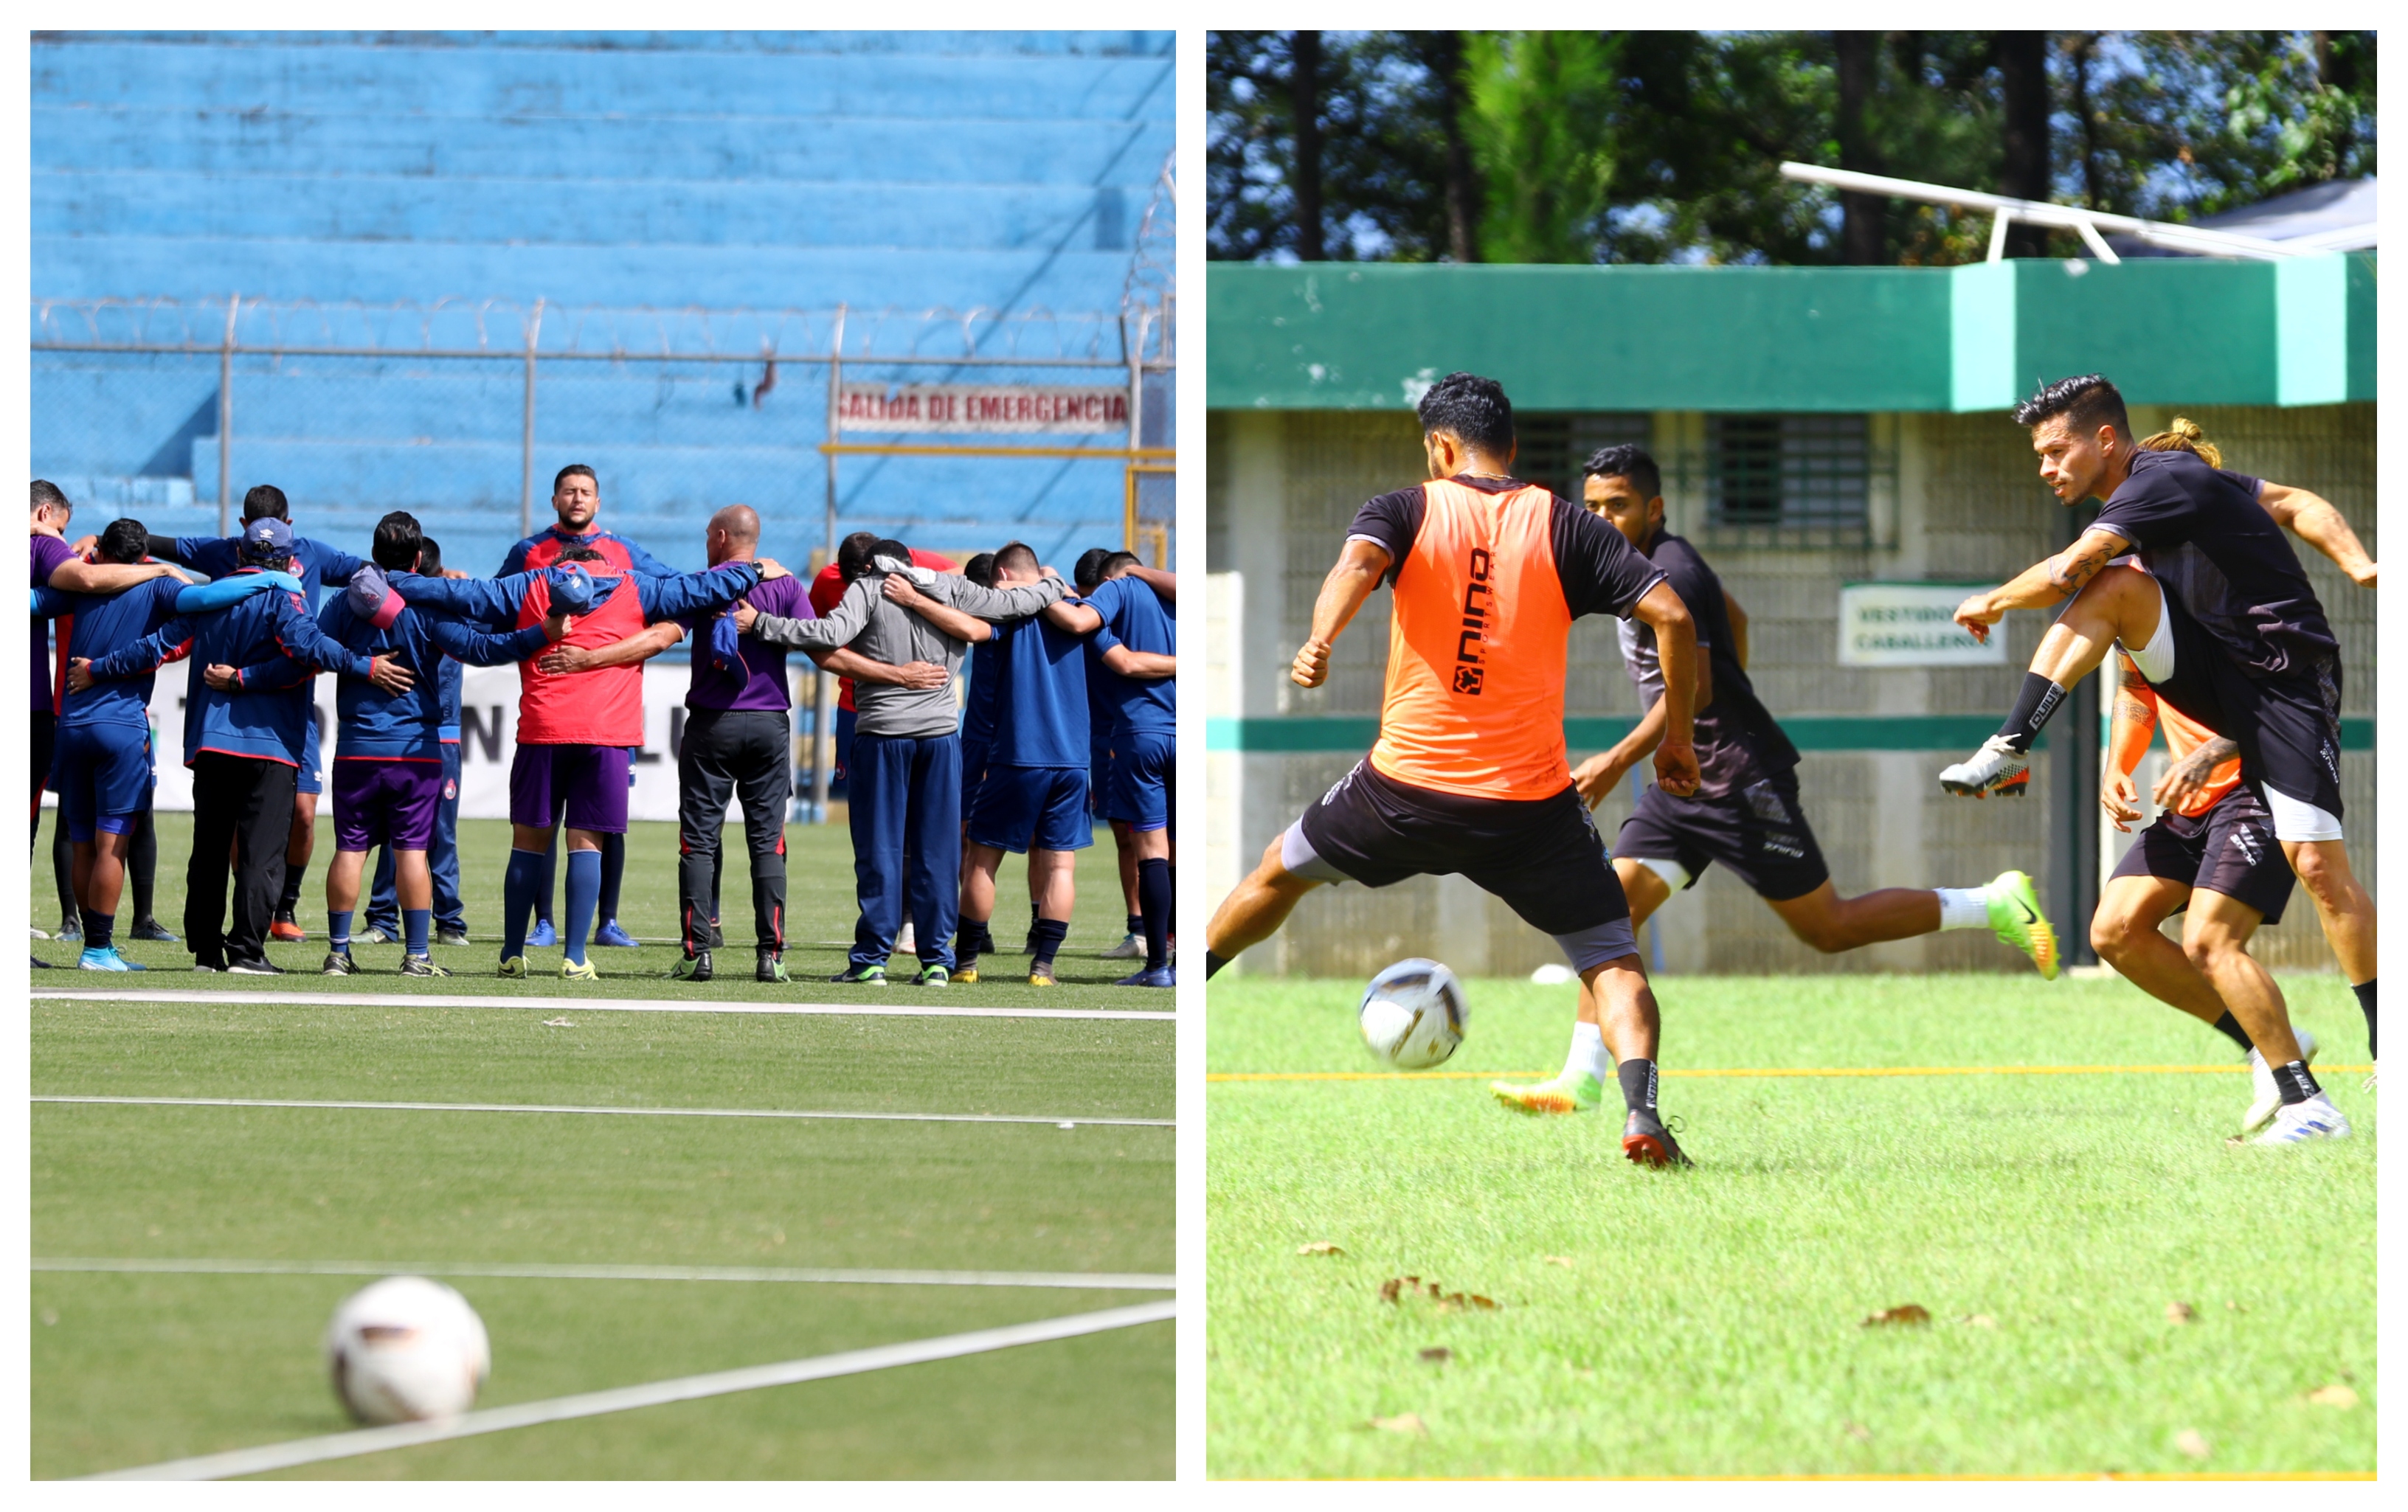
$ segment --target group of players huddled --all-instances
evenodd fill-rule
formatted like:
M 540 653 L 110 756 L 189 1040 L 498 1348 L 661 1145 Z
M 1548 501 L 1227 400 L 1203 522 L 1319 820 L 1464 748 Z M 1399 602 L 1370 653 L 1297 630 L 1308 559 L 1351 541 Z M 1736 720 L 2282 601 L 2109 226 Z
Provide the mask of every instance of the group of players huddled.
M 1074 854 L 1106 818 L 1120 849 L 1128 933 L 1106 956 L 1145 963 L 1121 985 L 1170 987 L 1175 578 L 1122 551 L 1087 551 L 1068 585 L 1017 541 L 962 564 L 861 532 L 807 585 L 758 552 L 761 520 L 743 504 L 721 507 L 705 525 L 706 569 L 681 574 L 596 522 L 601 496 L 593 469 L 573 464 L 554 478 L 555 524 L 512 547 L 494 579 L 448 569 L 415 517 L 396 510 L 377 523 L 365 559 L 295 533 L 282 491 L 252 487 L 234 537 L 158 537 L 129 518 L 71 541 L 72 503 L 50 481 L 32 483 L 34 831 L 46 787 L 57 792 L 59 857 L 73 911 L 57 937 L 79 945 L 83 970 L 141 971 L 116 949 L 117 907 L 132 875 L 137 938 L 176 940 L 150 913 L 155 765 L 149 709 L 159 667 L 190 660 L 182 740 L 195 809 L 182 935 L 198 971 L 278 976 L 265 946 L 308 938 L 296 915 L 322 788 L 317 675 L 337 674 L 331 779 L 336 856 L 326 874 L 326 976 L 360 972 L 355 945 L 401 945 L 403 976 L 445 977 L 432 948 L 469 945 L 457 854 L 462 666 L 517 664 L 521 675 L 498 975 L 527 977 L 529 948 L 560 945 L 564 978 L 594 979 L 587 946 L 633 943 L 617 920 L 635 756 L 643 745 L 642 663 L 695 635 L 679 763 L 681 980 L 710 981 L 721 930 L 722 831 L 732 797 L 743 815 L 752 889 L 755 980 L 786 983 L 786 823 L 793 790 L 790 650 L 844 679 L 837 760 L 847 770 L 859 915 L 842 983 L 883 985 L 890 953 L 916 953 L 915 986 L 977 981 L 1003 852 L 1029 855 L 1031 984 L 1050 985 L 1074 903 Z M 552 921 L 565 831 L 565 909 Z M 968 720 L 953 684 L 968 660 Z
M 1801 940 L 1827 953 L 1950 929 L 1987 927 L 2055 979 L 2058 944 L 2027 874 L 2011 870 L 1979 887 L 1836 892 L 1800 804 L 1795 750 L 1748 679 L 1748 618 L 1694 547 L 1666 530 L 1658 466 L 1639 446 L 1608 447 L 1586 460 L 1579 505 L 1512 476 L 1516 442 L 1511 402 L 1495 380 L 1457 372 L 1432 386 L 1419 404 L 1430 479 L 1366 503 L 1323 586 L 1291 677 L 1308 689 L 1326 679 L 1332 644 L 1379 585 L 1393 588 L 1391 641 L 1380 737 L 1370 753 L 1278 838 L 1210 920 L 1206 975 L 1274 933 L 1307 892 L 1349 880 L 1378 889 L 1418 874 L 1463 873 L 1562 946 L 1582 983 L 1570 1049 L 1561 1074 L 1536 1085 L 1491 1083 L 1500 1104 L 1529 1114 L 1595 1111 L 1618 1081 L 1627 1159 L 1652 1167 L 1691 1163 L 1657 1112 L 1658 1010 L 1633 929 L 1715 863 L 1749 885 Z M 2074 546 L 1963 604 L 1955 618 L 1979 639 L 2010 609 L 2067 606 L 2043 638 L 2006 725 L 1971 759 L 1939 774 L 1945 792 L 1977 798 L 2026 790 L 2031 744 L 2070 688 L 2118 648 L 2121 677 L 2101 802 L 2121 830 L 2142 816 L 2130 776 L 2161 723 L 2175 761 L 2153 793 L 2162 809 L 2118 865 L 2091 922 L 2093 947 L 2131 982 L 2225 1034 L 2246 1054 L 2255 1083 L 2243 1131 L 2270 1145 L 2346 1135 L 2350 1126 L 2310 1073 L 2315 1042 L 2290 1026 L 2280 988 L 2246 948 L 2259 924 L 2279 921 L 2295 876 L 2305 887 L 2375 1043 L 2374 906 L 2349 869 L 2341 826 L 2340 648 L 2284 531 L 2286 526 L 2370 590 L 2377 569 L 2337 510 L 2312 492 L 2225 470 L 2215 448 L 2187 421 L 2137 441 L 2114 384 L 2092 374 L 2052 383 L 2014 411 L 2062 503 L 2105 502 Z M 1595 612 L 1620 617 L 1622 651 L 1645 712 L 1615 748 L 1571 767 L 1562 727 L 1570 621 Z M 1649 757 L 1656 776 L 1609 849 L 1589 812 Z M 2180 945 L 2158 929 L 2184 912 Z

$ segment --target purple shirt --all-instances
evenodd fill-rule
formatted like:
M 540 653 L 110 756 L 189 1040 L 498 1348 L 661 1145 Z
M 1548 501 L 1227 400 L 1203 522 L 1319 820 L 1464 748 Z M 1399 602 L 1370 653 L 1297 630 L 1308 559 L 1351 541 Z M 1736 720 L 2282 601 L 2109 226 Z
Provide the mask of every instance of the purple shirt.
M 771 645 L 752 635 L 742 636 L 738 652 L 747 675 L 740 688 L 731 676 L 711 667 L 711 616 L 696 615 L 681 620 L 692 635 L 690 691 L 684 703 L 691 709 L 786 711 L 790 706 L 787 669 L 788 648 Z M 817 618 L 810 601 L 807 583 L 792 575 L 761 584 L 742 599 L 761 613 L 803 620 Z
M 36 616 L 31 625 L 33 686 L 31 709 L 35 712 L 55 712 L 56 705 L 52 670 L 49 654 L 50 622 Z M 50 576 L 60 565 L 76 558 L 66 543 L 59 537 L 37 534 L 32 535 L 31 588 L 46 587 Z

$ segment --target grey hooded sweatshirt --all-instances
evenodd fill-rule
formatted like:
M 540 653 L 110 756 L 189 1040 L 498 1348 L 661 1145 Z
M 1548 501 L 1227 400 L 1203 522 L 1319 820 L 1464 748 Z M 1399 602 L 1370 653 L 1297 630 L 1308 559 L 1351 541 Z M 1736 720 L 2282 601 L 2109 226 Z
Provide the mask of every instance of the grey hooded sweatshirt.
M 886 599 L 882 586 L 893 559 L 880 557 L 874 568 L 849 584 L 842 598 L 824 619 L 802 620 L 760 614 L 750 633 L 769 644 L 826 650 L 850 646 L 870 659 L 896 665 L 921 661 L 941 664 L 950 677 L 958 673 L 968 644 L 944 634 L 920 614 Z M 858 735 L 924 738 L 957 733 L 961 714 L 950 683 L 928 691 L 856 681 L 854 694 Z M 1035 585 L 998 589 L 982 588 L 961 578 L 914 567 L 903 569 L 924 595 L 990 622 L 1019 619 L 1038 613 L 1064 596 L 1062 582 L 1051 577 Z

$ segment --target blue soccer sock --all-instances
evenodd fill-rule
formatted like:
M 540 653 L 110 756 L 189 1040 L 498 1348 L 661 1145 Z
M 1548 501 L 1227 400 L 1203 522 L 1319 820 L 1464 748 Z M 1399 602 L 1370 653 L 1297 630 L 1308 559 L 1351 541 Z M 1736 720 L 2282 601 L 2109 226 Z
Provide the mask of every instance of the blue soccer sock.
M 348 956 L 350 952 L 352 921 L 354 910 L 335 910 L 330 908 L 328 912 L 330 950 Z
M 502 961 L 524 954 L 531 912 L 535 907 L 538 884 L 549 873 L 547 853 L 514 849 L 510 853 L 505 875 Z
M 108 950 L 113 947 L 113 914 L 101 914 L 88 908 L 79 907 L 84 937 L 82 946 L 85 950 Z
M 402 914 L 404 928 L 406 955 L 420 957 L 427 955 L 432 909 L 403 909 Z
M 570 849 L 566 858 L 563 940 L 567 960 L 581 964 L 586 961 L 586 944 L 601 886 L 602 856 L 598 850 Z

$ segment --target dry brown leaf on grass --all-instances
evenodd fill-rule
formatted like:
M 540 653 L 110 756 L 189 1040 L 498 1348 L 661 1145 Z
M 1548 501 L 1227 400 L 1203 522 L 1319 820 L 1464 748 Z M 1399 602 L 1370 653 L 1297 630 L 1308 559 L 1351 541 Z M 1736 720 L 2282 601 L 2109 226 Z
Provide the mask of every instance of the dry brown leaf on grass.
M 2175 1437 L 2174 1446 L 2181 1453 L 2192 1459 L 2203 1461 L 2210 1457 L 2213 1451 L 2207 1439 L 2196 1430 L 2184 1430 Z
M 2350 1386 L 2340 1383 L 2331 1383 L 2305 1394 L 2305 1400 L 2312 1404 L 2344 1409 L 2354 1408 L 2361 1399 Z
M 2166 1316 L 2169 1321 L 2180 1324 L 2195 1323 L 2199 1317 L 2197 1309 L 2188 1302 L 2173 1301 L 2167 1304 Z
M 1919 1305 L 1910 1303 L 1881 1310 L 1869 1315 L 1863 1320 L 1862 1327 L 1928 1324 L 1932 1317 L 1928 1309 Z
M 1409 1412 L 1389 1418 L 1375 1418 L 1370 1420 L 1370 1426 L 1381 1431 L 1402 1434 L 1426 1438 L 1429 1436 L 1428 1428 L 1416 1413 Z
M 1419 1360 L 1427 1363 L 1445 1363 L 1453 1359 L 1452 1350 L 1445 1347 L 1431 1347 L 1419 1351 Z
M 1332 1242 L 1324 1240 L 1312 1242 L 1299 1247 L 1297 1252 L 1299 1255 L 1341 1255 L 1345 1253 L 1340 1246 Z
M 1379 1296 L 1384 1301 L 1400 1306 L 1406 1296 L 1426 1296 L 1438 1305 L 1438 1311 L 1497 1310 L 1499 1305 L 1488 1297 L 1458 1291 L 1448 1293 L 1436 1281 L 1426 1282 L 1417 1276 L 1390 1277 L 1379 1287 Z

